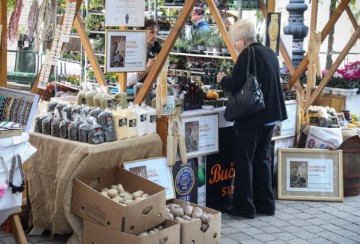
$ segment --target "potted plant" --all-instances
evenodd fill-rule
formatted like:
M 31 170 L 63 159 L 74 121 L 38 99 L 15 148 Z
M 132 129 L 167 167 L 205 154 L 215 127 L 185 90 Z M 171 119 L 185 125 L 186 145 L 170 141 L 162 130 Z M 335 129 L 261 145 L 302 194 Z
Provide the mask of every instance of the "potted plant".
M 219 53 L 221 52 L 221 48 L 222 44 L 221 45 L 222 40 L 220 36 L 218 35 L 212 35 L 206 42 L 206 46 L 212 48 L 212 52 L 215 53 Z
M 185 52 L 185 47 L 187 47 L 188 43 L 188 41 L 182 40 L 178 38 L 175 43 L 174 46 L 176 49 L 176 51 L 181 53 Z

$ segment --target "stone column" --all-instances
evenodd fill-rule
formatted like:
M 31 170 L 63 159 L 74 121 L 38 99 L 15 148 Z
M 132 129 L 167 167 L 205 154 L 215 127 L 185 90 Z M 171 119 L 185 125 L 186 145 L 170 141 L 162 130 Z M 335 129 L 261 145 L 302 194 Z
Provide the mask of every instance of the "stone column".
M 304 0 L 289 0 L 290 3 L 286 5 L 286 9 L 289 13 L 289 24 L 286 26 L 284 26 L 284 33 L 287 35 L 293 35 L 292 58 L 292 64 L 296 67 L 302 60 L 304 56 L 305 51 L 303 49 L 303 39 L 307 36 L 308 32 L 308 27 L 304 25 L 304 13 L 308 8 L 308 7 Z

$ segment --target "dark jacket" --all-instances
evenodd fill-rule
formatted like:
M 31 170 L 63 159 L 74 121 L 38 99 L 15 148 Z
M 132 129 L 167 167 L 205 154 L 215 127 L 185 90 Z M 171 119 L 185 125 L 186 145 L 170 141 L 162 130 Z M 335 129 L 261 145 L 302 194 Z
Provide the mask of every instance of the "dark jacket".
M 255 56 L 257 73 L 257 79 L 260 84 L 264 95 L 265 109 L 258 112 L 245 118 L 236 120 L 235 123 L 241 126 L 257 126 L 266 124 L 277 121 L 282 121 L 287 119 L 287 114 L 280 81 L 280 71 L 278 58 L 270 48 L 263 46 L 260 42 L 251 44 L 255 52 Z M 232 93 L 238 92 L 244 84 L 246 80 L 246 75 L 247 61 L 249 49 L 247 48 L 241 52 L 236 62 L 231 76 L 224 76 L 220 83 L 224 90 L 230 91 Z M 253 73 L 254 69 L 252 59 L 250 60 L 250 73 Z

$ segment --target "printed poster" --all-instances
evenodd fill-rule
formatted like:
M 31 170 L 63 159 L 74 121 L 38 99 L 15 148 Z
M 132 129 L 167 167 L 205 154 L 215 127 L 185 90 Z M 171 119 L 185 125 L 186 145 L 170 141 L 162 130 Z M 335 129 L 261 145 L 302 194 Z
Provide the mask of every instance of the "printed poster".
M 145 11 L 145 2 L 142 0 L 113 0 L 109 1 L 106 1 L 106 5 L 105 7 L 106 11 L 105 20 L 105 26 L 123 26 L 140 27 L 144 27 Z

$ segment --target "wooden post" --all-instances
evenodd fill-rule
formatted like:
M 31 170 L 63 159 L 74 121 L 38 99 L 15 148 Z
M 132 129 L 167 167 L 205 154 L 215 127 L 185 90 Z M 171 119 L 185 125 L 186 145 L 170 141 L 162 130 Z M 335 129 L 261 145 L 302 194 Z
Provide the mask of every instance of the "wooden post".
M 154 81 L 155 81 L 163 66 L 169 53 L 180 33 L 183 27 L 186 20 L 196 3 L 197 1 L 187 0 L 184 5 L 179 14 L 177 20 L 175 24 L 172 28 L 160 52 L 157 57 L 155 62 L 153 66 L 149 72 L 141 88 L 134 101 L 135 104 L 141 104 L 141 103 L 150 90 Z
M 0 5 L 0 25 L 2 25 L 2 29 L 0 37 L 0 86 L 3 87 L 7 87 L 7 0 L 1 0 Z
M 274 0 L 268 0 L 268 11 L 270 12 L 274 12 L 275 10 L 276 1 Z
M 337 21 L 343 12 L 345 8 L 349 4 L 350 0 L 342 0 L 340 4 L 338 6 L 334 13 L 330 18 L 326 25 L 324 27 L 321 33 L 321 44 L 327 36 L 330 31 L 334 26 Z M 292 87 L 299 78 L 300 76 L 305 70 L 309 61 L 308 56 L 306 55 L 297 67 L 294 73 L 291 77 L 289 81 L 289 86 L 291 90 Z
M 123 73 L 118 73 L 118 80 L 120 91 L 118 92 L 122 91 L 123 92 L 127 92 L 127 72 L 121 72 Z M 122 26 L 118 29 L 122 30 L 126 30 L 128 28 L 123 26 Z
M 307 110 L 320 94 L 324 88 L 331 78 L 334 73 L 350 50 L 352 46 L 353 46 L 360 36 L 360 26 L 358 26 L 355 32 L 352 36 L 349 41 L 344 48 L 329 70 L 326 75 L 321 82 L 318 87 L 314 92 L 309 100 L 306 101 L 304 108 L 306 112 Z
M 91 44 L 89 38 L 86 33 L 86 31 L 82 22 L 81 18 L 78 13 L 76 15 L 74 25 L 79 35 L 80 40 L 83 45 L 85 53 L 86 53 L 91 66 L 94 72 L 94 75 L 97 81 L 100 85 L 107 86 L 107 85 L 104 78 L 103 73 L 101 69 L 97 58 L 95 54 Z

